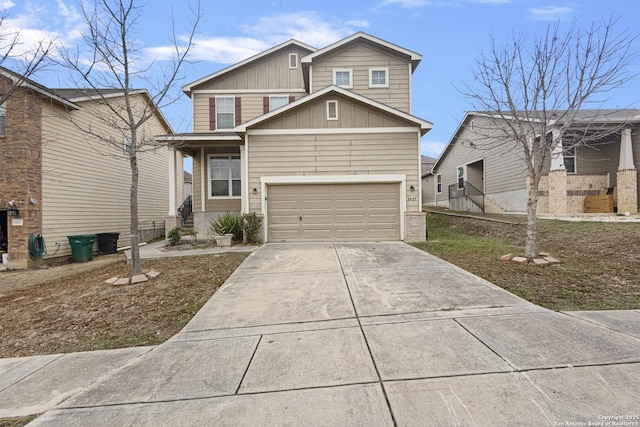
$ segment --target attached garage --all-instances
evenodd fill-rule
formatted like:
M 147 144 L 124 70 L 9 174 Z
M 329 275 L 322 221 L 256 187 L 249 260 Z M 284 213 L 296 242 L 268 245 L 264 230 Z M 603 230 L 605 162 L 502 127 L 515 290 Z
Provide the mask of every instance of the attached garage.
M 388 241 L 401 239 L 401 228 L 400 183 L 381 183 L 347 183 L 273 184 L 267 186 L 267 238 L 269 242 L 336 241 Z

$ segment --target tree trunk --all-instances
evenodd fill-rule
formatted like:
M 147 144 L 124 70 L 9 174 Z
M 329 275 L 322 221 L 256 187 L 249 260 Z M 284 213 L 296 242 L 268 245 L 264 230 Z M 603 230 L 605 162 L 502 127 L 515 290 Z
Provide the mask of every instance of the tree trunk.
M 137 162 L 136 150 L 132 150 L 130 153 L 131 179 L 130 204 L 130 215 L 131 219 L 130 224 L 131 246 L 131 277 L 142 273 L 139 246 L 138 207 L 138 180 L 139 172 Z
M 537 214 L 538 192 L 538 180 L 530 180 L 530 184 L 528 190 L 527 213 L 527 228 L 525 246 L 525 257 L 530 258 L 534 258 L 537 254 Z

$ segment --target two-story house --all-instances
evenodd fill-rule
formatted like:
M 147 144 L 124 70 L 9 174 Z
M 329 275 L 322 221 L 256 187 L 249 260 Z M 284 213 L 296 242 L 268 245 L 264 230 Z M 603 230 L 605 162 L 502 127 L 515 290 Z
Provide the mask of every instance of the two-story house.
M 193 158 L 193 198 L 194 224 L 201 235 L 207 235 L 210 220 L 225 212 L 255 212 L 263 218 L 262 239 L 267 242 L 321 241 L 425 240 L 425 217 L 421 210 L 420 137 L 432 128 L 432 124 L 411 114 L 412 75 L 421 60 L 421 55 L 365 33 L 357 33 L 322 49 L 317 49 L 295 40 L 288 41 L 183 87 L 183 91 L 192 99 L 193 133 L 157 137 L 175 143 L 174 153 L 180 152 Z M 166 226 L 178 225 L 175 211 L 170 211 Z
M 2 242 L 0 249 L 7 263 L 0 268 L 23 269 L 35 264 L 30 245 L 32 235 L 43 235 L 49 257 L 69 257 L 71 250 L 67 236 L 102 233 L 119 233 L 119 245 L 124 246 L 130 243 L 130 167 L 125 151 L 127 139 L 122 129 L 105 127 L 96 117 L 107 117 L 111 114 L 104 97 L 113 105 L 122 105 L 125 99 L 121 90 L 105 89 L 100 97 L 95 91 L 80 89 L 51 89 L 0 66 L 0 86 L 18 84 L 18 88 L 0 108 L 0 233 Z M 168 152 L 165 148 L 141 153 L 138 157 L 139 173 L 139 231 L 143 240 L 152 239 L 163 235 L 167 204 L 166 195 L 169 191 Z M 170 134 L 173 129 L 159 112 L 138 131 L 141 138 L 149 138 L 160 133 Z M 182 195 L 182 156 L 172 156 L 177 173 L 173 180 L 179 205 Z M 109 146 L 79 129 L 98 126 L 103 134 L 113 137 L 113 146 Z M 132 91 L 132 102 L 142 108 L 153 101 L 145 90 Z

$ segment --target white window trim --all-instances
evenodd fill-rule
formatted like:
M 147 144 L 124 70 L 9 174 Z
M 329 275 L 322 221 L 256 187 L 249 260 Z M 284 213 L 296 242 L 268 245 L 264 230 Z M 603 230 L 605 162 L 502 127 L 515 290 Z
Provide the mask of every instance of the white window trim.
M 369 87 L 372 88 L 388 88 L 389 86 L 389 68 L 387 67 L 372 67 L 374 68 L 369 68 Z M 374 84 L 373 81 L 373 72 L 375 71 L 384 71 L 385 73 L 385 83 L 383 84 Z
M 272 98 L 286 98 L 286 102 L 281 107 L 277 107 L 277 108 L 281 108 L 283 106 L 289 103 L 289 96 L 288 94 L 286 94 L 281 95 L 269 95 L 269 112 L 274 110 L 274 108 L 272 108 L 271 102 Z
M 297 69 L 299 61 L 298 60 L 298 54 L 296 53 L 289 53 L 289 57 L 288 55 L 289 61 L 289 69 Z M 295 58 L 295 64 L 293 67 L 292 64 L 292 58 Z
M 563 162 L 568 174 L 577 174 L 578 172 L 577 161 L 577 147 L 574 145 L 566 149 L 563 153 Z M 573 160 L 573 171 L 569 171 L 566 167 L 566 159 L 568 158 L 572 158 Z
M 353 70 L 351 69 L 333 69 L 333 84 L 339 86 L 343 88 L 349 89 L 353 88 Z M 348 72 L 349 74 L 349 80 L 350 84 L 348 85 L 338 85 L 336 81 L 336 74 L 339 72 Z
M 220 128 L 219 125 L 218 111 L 219 105 L 219 100 L 222 99 L 231 99 L 233 100 L 232 107 L 232 124 L 235 124 L 235 96 L 216 96 L 215 98 L 216 102 L 215 109 L 216 118 L 215 116 L 216 121 L 215 126 L 216 124 L 216 130 L 226 130 L 233 129 L 233 125 L 229 128 Z M 223 114 L 227 114 L 229 113 L 225 113 Z
M 326 102 L 326 106 L 327 120 L 332 121 L 340 120 L 339 119 L 338 100 L 327 100 Z M 330 114 L 330 104 L 334 104 L 335 106 L 335 117 L 331 117 Z
M 435 184 L 436 186 L 435 191 L 436 189 L 436 194 L 442 194 L 442 186 L 443 188 L 442 181 L 442 173 L 440 173 L 436 175 Z M 440 191 L 438 191 L 438 183 L 440 187 Z M 438 177 L 440 180 L 440 182 L 438 182 Z
M 207 159 L 207 200 L 237 200 L 242 198 L 242 195 L 238 196 L 212 196 L 211 179 L 211 158 L 226 158 L 230 159 L 234 157 L 240 157 L 239 153 L 217 153 L 213 154 L 208 154 Z M 242 164 L 241 166 L 241 181 L 242 179 Z M 241 183 L 241 189 L 242 187 L 242 181 Z M 231 193 L 231 188 L 229 188 L 229 189 Z

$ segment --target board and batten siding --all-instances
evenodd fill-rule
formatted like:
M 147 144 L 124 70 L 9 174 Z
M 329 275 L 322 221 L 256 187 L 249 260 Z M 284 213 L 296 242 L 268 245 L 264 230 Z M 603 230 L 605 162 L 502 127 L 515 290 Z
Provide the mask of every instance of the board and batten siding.
M 43 235 L 52 255 L 59 243 L 60 249 L 54 256 L 64 256 L 71 253 L 67 235 L 93 234 L 104 232 L 120 232 L 118 246 L 130 245 L 130 188 L 131 178 L 129 161 L 119 149 L 107 149 L 105 143 L 91 138 L 84 134 L 68 119 L 69 113 L 61 107 L 45 102 L 43 108 L 43 198 L 42 202 L 43 222 Z M 156 150 L 138 154 L 139 177 L 138 194 L 140 230 L 164 229 L 164 220 L 168 212 L 169 179 L 168 174 L 168 149 L 163 147 Z M 71 113 L 76 122 L 85 125 L 91 122 L 94 130 L 107 131 L 106 126 L 91 117 L 105 113 L 105 109 L 90 101 L 78 102 L 82 109 Z M 140 137 L 149 137 L 170 132 L 157 118 L 151 118 L 140 132 Z M 123 133 L 111 130 L 115 141 L 123 141 Z M 123 156 L 117 158 L 109 153 Z M 177 177 L 182 184 L 182 177 Z M 179 167 L 182 171 L 182 162 Z
M 291 135 L 287 134 L 279 135 L 249 134 L 248 150 L 249 174 L 248 188 L 260 188 L 260 178 L 269 176 L 374 175 L 406 175 L 406 194 L 411 195 L 409 188 L 412 184 L 418 189 L 419 171 L 418 163 L 419 153 L 419 132 L 377 133 L 345 133 L 314 134 L 311 128 L 308 134 Z M 249 196 L 249 211 L 262 212 L 261 197 Z M 407 201 L 407 211 L 419 211 L 418 198 L 414 201 Z
M 305 88 L 300 59 L 310 51 L 294 46 L 285 48 L 226 73 L 204 82 L 194 88 L 195 91 L 204 90 L 252 90 Z M 295 69 L 289 67 L 289 53 L 298 53 L 298 65 Z
M 331 93 L 319 98 L 314 102 L 297 108 L 293 111 L 279 115 L 261 124 L 261 128 L 270 129 L 305 129 L 374 128 L 415 126 L 415 124 L 400 119 L 386 112 L 374 109 L 366 105 L 348 98 L 336 93 Z M 327 120 L 327 108 L 326 101 L 338 101 L 338 120 Z
M 352 69 L 353 86 L 352 91 L 407 113 L 411 113 L 411 107 L 410 102 L 411 98 L 410 89 L 411 70 L 409 61 L 365 42 L 358 42 L 344 47 L 314 60 L 311 69 L 311 87 L 314 92 L 333 84 L 333 69 Z M 369 69 L 374 68 L 388 68 L 389 87 L 369 88 Z
M 297 99 L 307 94 L 301 89 L 292 89 L 291 92 L 269 92 L 268 90 L 259 92 L 231 94 L 233 93 L 218 93 L 218 94 L 207 92 L 206 93 L 194 91 L 192 95 L 193 121 L 193 128 L 195 133 L 207 133 L 216 130 L 211 128 L 210 123 L 210 113 L 209 100 L 217 96 L 234 97 L 238 97 L 241 99 L 240 108 L 240 122 L 245 122 L 261 115 L 264 114 L 264 97 L 280 95 L 281 96 L 285 95 Z
M 480 160 L 484 160 L 484 183 L 485 195 L 489 197 L 493 194 L 505 193 L 522 190 L 526 190 L 526 182 L 527 172 L 525 163 L 521 158 L 521 152 L 522 148 L 514 143 L 494 144 L 486 144 L 486 139 L 483 135 L 484 131 L 475 131 L 471 129 L 468 118 L 464 127 L 456 138 L 447 149 L 445 157 L 440 160 L 434 173 L 434 181 L 436 174 L 442 173 L 442 194 L 437 195 L 437 202 L 443 202 L 448 200 L 448 187 L 457 183 L 457 167 L 465 166 Z M 490 129 L 491 121 L 481 117 L 473 117 L 476 123 L 476 127 L 480 129 Z

